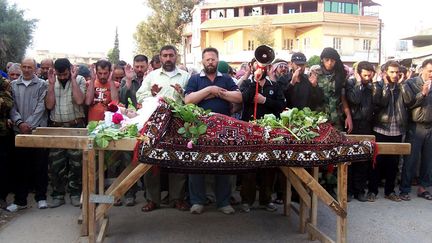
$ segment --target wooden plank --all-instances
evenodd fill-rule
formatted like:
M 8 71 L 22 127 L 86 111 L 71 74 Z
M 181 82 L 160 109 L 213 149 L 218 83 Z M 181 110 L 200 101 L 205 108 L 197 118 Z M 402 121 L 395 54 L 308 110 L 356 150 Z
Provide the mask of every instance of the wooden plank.
M 110 142 L 107 148 L 96 148 L 99 150 L 107 150 L 126 151 L 133 151 L 137 142 L 137 139 L 133 138 L 123 138 L 123 139 Z
M 381 142 L 377 142 L 378 150 L 378 154 L 395 155 L 407 155 L 411 153 L 411 144 L 409 143 L 393 143 Z
M 82 224 L 83 222 L 83 214 L 81 213 L 78 218 L 77 221 L 78 224 Z
M 299 232 L 302 234 L 306 233 L 305 232 L 306 225 L 307 221 L 307 210 L 308 208 L 305 203 L 302 199 L 300 199 L 299 216 L 300 223 L 299 226 Z
M 81 236 L 88 236 L 88 222 L 89 218 L 88 211 L 89 202 L 88 183 L 88 151 L 87 149 L 83 151 L 82 170 L 82 190 L 83 200 L 81 214 L 82 219 L 81 232 Z
M 347 213 L 345 209 L 341 208 L 341 207 L 338 202 L 313 178 L 304 168 L 298 167 L 289 167 L 290 170 L 294 172 L 301 181 L 306 184 L 306 186 L 317 194 L 318 198 L 322 201 L 331 209 L 338 215 L 342 215 L 346 216 Z
M 292 211 L 298 215 L 300 214 L 299 207 L 296 207 L 294 203 L 291 203 L 289 206 L 291 210 L 292 208 Z
M 109 217 L 108 219 L 107 217 L 103 219 L 98 236 L 96 242 L 98 243 L 102 243 L 104 241 L 106 234 L 107 229 L 109 224 Z
M 104 156 L 105 154 L 103 150 L 99 150 L 98 153 L 98 186 L 99 184 L 98 190 L 98 194 L 103 195 L 105 190 L 104 172 L 105 172 L 104 160 Z
M 304 187 L 301 182 L 297 177 L 292 171 L 290 171 L 288 167 L 282 167 L 281 169 L 290 181 L 293 186 L 298 193 L 302 201 L 306 204 L 307 208 L 310 208 L 311 204 L 311 199 L 309 194 Z
M 54 148 L 75 149 L 83 149 L 87 147 L 88 137 L 86 136 L 65 136 L 43 135 L 34 135 L 20 134 L 15 137 L 15 147 L 24 147 L 47 148 Z
M 344 163 L 340 163 L 339 165 L 338 163 L 338 179 L 337 177 L 338 186 L 337 191 L 338 189 L 338 200 L 341 208 L 346 212 L 347 210 L 347 181 L 348 165 Z M 340 243 L 346 243 L 347 241 L 347 215 L 340 214 L 338 215 L 337 216 L 337 242 Z
M 137 182 L 152 166 L 147 164 L 139 163 L 130 174 L 127 175 L 125 179 L 120 182 L 116 188 L 112 190 L 109 194 L 114 196 L 116 200 L 121 196 Z M 108 209 L 112 207 L 112 204 L 102 204 L 100 205 L 99 205 L 96 211 L 96 220 L 97 220 L 101 219 Z
M 373 141 L 375 140 L 375 136 L 373 135 L 366 135 L 350 134 L 345 134 L 345 135 L 349 140 L 356 141 L 369 141 L 373 140 Z
M 105 194 L 109 195 L 126 177 L 128 175 L 134 170 L 137 165 L 135 165 L 131 163 L 132 164 L 129 164 L 115 180 L 106 191 Z
M 285 216 L 289 216 L 290 215 L 292 196 L 292 192 L 291 183 L 288 177 L 288 173 L 287 172 L 286 176 L 284 172 L 285 178 L 285 182 L 286 180 L 285 186 L 286 184 L 285 192 L 284 209 L 284 214 Z
M 318 240 L 323 243 L 334 243 L 334 241 L 328 236 L 318 229 L 317 227 L 310 223 L 306 224 L 306 231 L 311 235 L 313 235 L 313 238 Z
M 88 151 L 88 191 L 89 195 L 94 194 L 95 194 L 96 184 L 95 176 L 96 176 L 95 154 L 95 150 L 92 149 Z M 95 210 L 96 205 L 93 203 L 89 202 L 88 210 L 89 224 L 88 222 L 89 234 L 89 241 L 90 243 L 94 243 L 96 240 L 96 232 L 97 230 L 96 225 Z
M 310 218 L 310 224 L 315 227 L 317 226 L 317 222 L 318 200 L 317 194 L 313 191 L 311 189 L 311 199 Z M 319 168 L 317 167 L 313 167 L 312 170 L 312 176 L 317 182 L 318 180 L 319 172 Z M 309 236 L 309 240 L 313 241 L 316 240 L 316 236 L 314 234 L 310 233 Z
M 34 135 L 50 135 L 69 136 L 87 136 L 88 132 L 87 128 L 73 128 L 55 127 L 39 127 L 32 131 L 33 136 Z

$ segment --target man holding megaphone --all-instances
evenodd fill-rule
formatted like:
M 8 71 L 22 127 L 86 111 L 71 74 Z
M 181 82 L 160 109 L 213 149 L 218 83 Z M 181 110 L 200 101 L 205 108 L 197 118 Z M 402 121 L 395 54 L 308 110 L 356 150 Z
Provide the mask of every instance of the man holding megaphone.
M 260 118 L 267 114 L 273 114 L 278 117 L 285 107 L 285 99 L 282 88 L 276 82 L 269 79 L 267 73 L 271 68 L 270 64 L 274 58 L 274 50 L 267 46 L 259 46 L 255 52 L 255 58 L 251 60 L 250 67 L 252 76 L 241 84 L 240 89 L 242 93 L 244 111 L 243 109 L 242 120 L 247 121 Z M 260 206 L 269 211 L 276 211 L 276 208 L 271 201 L 272 187 L 275 174 L 275 170 L 271 169 L 263 169 L 258 171 L 262 178 L 260 187 L 259 200 Z M 251 207 L 255 200 L 256 196 L 256 173 L 242 174 L 242 188 L 241 192 L 242 202 L 242 211 L 249 212 Z

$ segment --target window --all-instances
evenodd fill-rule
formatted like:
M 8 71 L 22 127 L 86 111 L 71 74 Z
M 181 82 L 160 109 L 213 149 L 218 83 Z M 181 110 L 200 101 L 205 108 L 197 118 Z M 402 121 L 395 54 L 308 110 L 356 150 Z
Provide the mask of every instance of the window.
M 303 39 L 303 49 L 305 50 L 310 49 L 310 39 L 311 38 L 307 37 Z
M 303 2 L 301 3 L 302 7 L 302 12 L 317 12 L 318 7 L 318 3 L 316 2 Z
M 371 49 L 371 40 L 367 39 L 364 39 L 363 42 L 363 50 L 366 51 L 370 51 Z
M 212 9 L 210 13 L 210 18 L 213 19 L 225 18 L 226 15 L 225 10 L 226 9 Z
M 286 50 L 292 50 L 293 48 L 294 40 L 292 39 L 284 39 L 283 44 L 283 49 Z
M 263 14 L 266 15 L 276 15 L 277 13 L 277 5 L 264 5 L 263 8 Z
M 234 45 L 233 44 L 233 40 L 227 40 L 229 41 L 225 41 L 224 44 L 225 49 L 225 53 L 231 53 L 233 50 Z
M 284 3 L 283 8 L 283 13 L 286 14 L 291 14 L 300 12 L 300 3 Z
M 337 37 L 334 37 L 333 40 L 333 48 L 337 50 L 341 50 L 341 38 Z
M 334 1 L 325 1 L 324 4 L 324 11 L 327 12 L 341 13 L 358 15 L 359 13 L 359 11 L 358 4 L 342 2 Z
M 252 40 L 248 40 L 248 49 L 246 50 L 255 50 L 254 45 L 254 41 Z
M 324 11 L 327 12 L 331 12 L 331 2 L 329 1 L 325 1 L 324 4 Z

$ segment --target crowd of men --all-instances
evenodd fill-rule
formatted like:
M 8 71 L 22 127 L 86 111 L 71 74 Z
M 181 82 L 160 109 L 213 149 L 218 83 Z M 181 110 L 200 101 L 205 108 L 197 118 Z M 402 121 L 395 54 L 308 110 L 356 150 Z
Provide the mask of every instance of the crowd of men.
M 178 102 L 191 103 L 214 112 L 235 117 L 245 121 L 253 120 L 255 100 L 257 104 L 256 119 L 268 114 L 278 116 L 284 109 L 309 107 L 313 110 L 325 112 L 331 124 L 341 131 L 356 134 L 374 134 L 377 142 L 409 142 L 412 146 L 412 153 L 403 157 L 402 170 L 399 171 L 400 156 L 378 156 L 376 163 L 354 163 L 349 170 L 349 200 L 376 201 L 380 183 L 384 180 L 384 198 L 394 201 L 409 201 L 413 179 L 418 179 L 418 196 L 432 201 L 432 196 L 427 189 L 432 183 L 432 96 L 430 92 L 432 76 L 432 59 L 424 60 L 418 73 L 411 72 L 397 62 L 389 61 L 378 68 L 365 60 L 355 64 L 351 70 L 343 64 L 337 50 L 325 47 L 320 56 L 320 65 L 306 67 L 306 56 L 299 52 L 292 54 L 290 61 L 279 59 L 264 67 L 253 58 L 236 72 L 225 61 L 219 61 L 218 49 L 209 47 L 202 51 L 202 71 L 194 74 L 177 64 L 178 53 L 174 46 L 167 45 L 149 62 L 145 55 L 135 55 L 132 66 L 123 61 L 113 64 L 106 60 L 99 60 L 93 66 L 73 65 L 67 58 L 45 59 L 39 64 L 31 58 L 24 58 L 21 63 L 9 63 L 7 67 L 7 78 L 0 79 L 0 207 L 12 212 L 27 208 L 27 199 L 29 192 L 33 192 L 39 209 L 58 207 L 66 203 L 65 194 L 69 194 L 71 205 L 80 206 L 82 154 L 81 150 L 20 148 L 14 146 L 14 136 L 18 134 L 30 134 L 39 126 L 83 128 L 90 121 L 104 120 L 104 113 L 111 102 L 137 107 L 148 97 L 169 97 Z M 213 196 L 217 209 L 226 214 L 233 214 L 235 210 L 232 205 L 236 203 L 232 196 L 236 185 L 240 186 L 241 203 L 240 210 L 248 213 L 255 203 L 257 183 L 259 190 L 259 207 L 271 212 L 278 210 L 274 203 L 283 203 L 283 176 L 275 169 L 263 169 L 256 173 L 242 174 L 237 176 L 168 173 L 168 204 L 172 207 L 200 215 Z M 148 212 L 161 207 L 162 178 L 160 170 L 151 170 L 143 178 L 146 200 L 141 211 Z M 332 166 L 323 170 L 323 184 L 330 193 L 334 195 L 335 175 Z M 124 203 L 128 206 L 135 206 L 135 194 L 138 188 L 135 184 L 125 195 Z M 130 154 L 123 153 L 120 157 L 123 169 L 131 160 Z M 14 201 L 7 206 L 6 199 L 9 193 L 14 194 Z M 52 189 L 51 202 L 47 201 L 48 181 Z M 398 171 L 400 175 L 399 193 L 395 189 Z M 122 199 L 114 205 L 122 205 Z M 277 195 L 276 199 L 271 198 L 273 193 Z M 257 82 L 260 88 L 256 91 Z

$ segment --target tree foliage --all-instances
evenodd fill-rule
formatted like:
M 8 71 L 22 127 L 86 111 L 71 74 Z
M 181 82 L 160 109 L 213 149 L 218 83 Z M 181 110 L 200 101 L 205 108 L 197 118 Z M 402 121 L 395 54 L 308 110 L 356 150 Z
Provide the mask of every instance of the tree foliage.
M 273 33 L 275 29 L 272 25 L 272 21 L 270 17 L 266 16 L 262 22 L 262 23 L 257 26 L 254 32 L 254 36 L 257 41 L 258 45 L 267 45 L 271 47 L 273 47 L 274 43 L 274 40 Z
M 15 4 L 10 6 L 8 4 L 6 0 L 0 0 L 0 68 L 5 69 L 6 63 L 10 61 L 15 62 L 20 62 L 24 56 L 27 48 L 32 42 L 32 35 L 37 23 L 37 19 L 24 19 L 24 10 L 19 10 Z
M 307 65 L 310 67 L 314 65 L 319 65 L 321 60 L 320 61 L 320 57 L 316 55 L 312 55 L 314 56 L 311 56 L 307 62 Z
M 120 54 L 119 44 L 118 33 L 118 29 L 116 28 L 115 36 L 114 45 L 113 49 L 110 49 L 107 56 L 108 56 L 108 60 L 113 64 L 117 64 L 119 62 Z
M 168 44 L 176 45 L 180 44 L 182 40 L 181 36 L 184 25 L 192 20 L 191 11 L 195 4 L 199 2 L 195 0 L 148 0 L 148 7 L 153 10 L 153 14 L 146 20 L 138 24 L 134 38 L 137 45 L 137 52 L 151 56 L 159 52 L 161 47 Z

